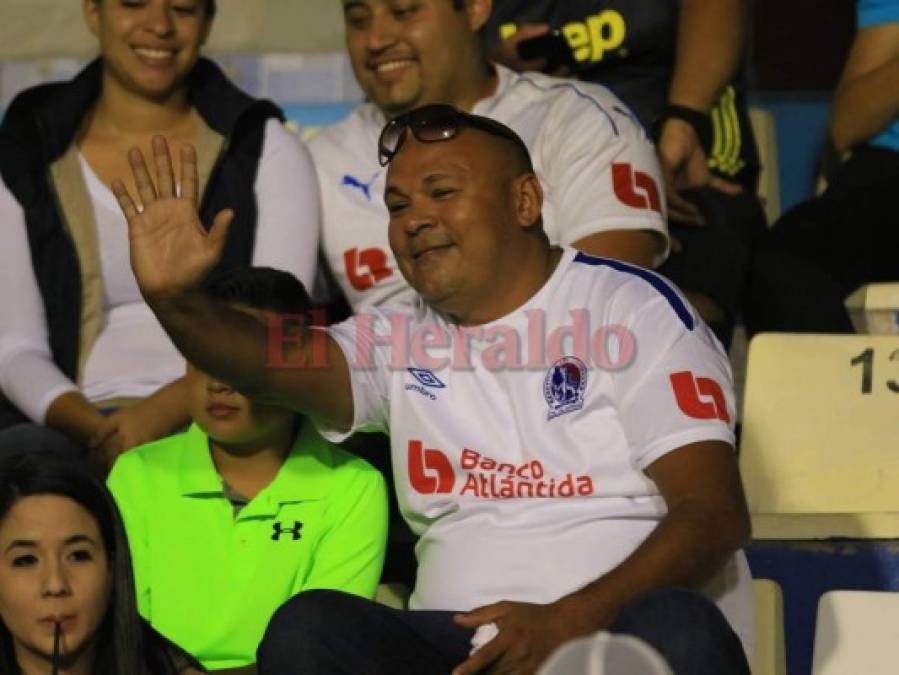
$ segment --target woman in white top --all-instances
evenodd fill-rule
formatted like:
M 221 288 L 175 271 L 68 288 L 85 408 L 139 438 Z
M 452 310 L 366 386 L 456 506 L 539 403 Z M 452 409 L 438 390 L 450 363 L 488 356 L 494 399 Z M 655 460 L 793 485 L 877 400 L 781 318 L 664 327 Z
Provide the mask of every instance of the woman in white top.
M 109 187 L 114 178 L 130 175 L 126 151 L 135 146 L 147 153 L 154 135 L 161 134 L 178 144 L 191 142 L 200 150 L 204 212 L 230 207 L 235 212 L 224 267 L 262 265 L 290 271 L 308 286 L 315 275 L 319 211 L 317 188 L 311 161 L 300 141 L 282 126 L 281 113 L 272 103 L 254 100 L 234 87 L 214 64 L 198 56 L 215 16 L 215 0 L 83 0 L 85 20 L 99 41 L 100 57 L 69 83 L 44 85 L 22 93 L 9 107 L 0 132 L 0 378 L 0 429 L 0 454 L 27 441 L 30 447 L 88 448 L 108 465 L 125 449 L 171 433 L 188 421 L 180 380 L 185 364 L 141 298 L 130 268 L 126 225 Z

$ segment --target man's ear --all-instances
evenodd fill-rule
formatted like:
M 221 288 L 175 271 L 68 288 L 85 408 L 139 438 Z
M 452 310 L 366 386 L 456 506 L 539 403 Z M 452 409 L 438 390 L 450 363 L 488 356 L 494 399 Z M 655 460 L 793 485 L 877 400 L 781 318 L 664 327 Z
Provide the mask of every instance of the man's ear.
M 542 188 L 536 175 L 532 173 L 525 173 L 513 180 L 513 194 L 515 213 L 518 225 L 523 228 L 529 228 L 539 223 L 542 211 L 543 195 Z
M 467 14 L 469 26 L 473 32 L 480 31 L 488 21 L 492 10 L 492 0 L 466 0 L 465 5 L 465 10 Z
M 100 16 L 99 18 L 100 9 L 98 0 L 83 0 L 82 5 L 82 10 L 85 22 L 89 30 L 94 36 L 98 36 L 100 31 Z

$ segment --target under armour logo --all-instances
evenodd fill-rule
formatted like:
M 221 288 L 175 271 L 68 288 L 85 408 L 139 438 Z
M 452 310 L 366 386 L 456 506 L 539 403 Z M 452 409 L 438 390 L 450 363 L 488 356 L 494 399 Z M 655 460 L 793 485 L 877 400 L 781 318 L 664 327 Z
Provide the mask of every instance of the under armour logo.
M 292 528 L 284 528 L 279 521 L 273 524 L 273 533 L 271 536 L 272 541 L 278 541 L 282 534 L 290 533 L 294 541 L 301 539 L 301 532 L 303 525 L 300 521 L 294 521 L 294 524 Z
M 441 451 L 433 449 L 424 449 L 421 441 L 411 440 L 408 445 L 408 466 L 410 483 L 415 490 L 422 494 L 448 493 L 452 492 L 455 480 L 455 475 L 449 459 Z M 426 469 L 437 474 L 436 476 L 425 474 Z
M 371 200 L 371 187 L 377 177 L 379 172 L 376 172 L 367 183 L 349 174 L 344 175 L 341 182 L 341 185 L 360 190 L 370 202 Z
M 689 371 L 681 371 L 670 374 L 670 379 L 678 406 L 683 413 L 692 418 L 699 419 L 720 419 L 726 423 L 730 422 L 723 391 L 720 385 L 714 380 L 704 377 L 697 378 Z M 701 396 L 710 397 L 711 401 L 703 401 Z
M 641 209 L 650 209 L 661 213 L 661 203 L 659 189 L 654 179 L 649 174 L 639 171 L 634 171 L 631 165 L 626 163 L 612 163 L 612 172 L 613 186 L 616 197 L 623 203 L 631 207 Z M 642 193 L 637 191 L 642 189 Z
M 355 247 L 344 252 L 345 267 L 348 279 L 353 288 L 359 291 L 367 290 L 383 279 L 391 276 L 393 272 L 389 266 L 387 253 L 383 250 L 378 248 L 371 248 L 360 251 Z

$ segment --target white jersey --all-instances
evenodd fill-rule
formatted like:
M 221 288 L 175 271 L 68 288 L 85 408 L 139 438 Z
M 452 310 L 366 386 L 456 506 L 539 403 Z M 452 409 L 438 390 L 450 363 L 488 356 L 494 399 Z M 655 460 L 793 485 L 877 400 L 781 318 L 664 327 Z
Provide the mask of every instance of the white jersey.
M 654 148 L 626 106 L 603 86 L 533 73 L 519 74 L 497 65 L 498 83 L 495 94 L 478 102 L 471 112 L 501 121 L 517 132 L 530 150 L 534 166 L 544 191 L 543 222 L 551 243 L 569 246 L 589 235 L 610 230 L 652 230 L 667 238 L 661 175 Z M 401 275 L 389 246 L 387 233 L 388 215 L 383 199 L 386 170 L 378 165 L 377 140 L 386 120 L 378 107 L 366 102 L 344 120 L 319 132 L 308 144 L 317 168 L 322 198 L 322 247 L 330 269 L 354 310 L 398 301 L 411 302 L 415 295 Z
M 672 286 L 653 272 L 565 248 L 561 262 L 543 288 L 519 309 L 485 326 L 458 328 L 423 303 L 387 309 L 373 308 L 329 329 L 351 364 L 355 429 L 380 428 L 390 433 L 396 487 L 401 511 L 417 536 L 418 575 L 410 607 L 462 611 L 502 600 L 548 603 L 581 587 L 617 566 L 649 535 L 666 512 L 665 502 L 644 470 L 662 455 L 690 443 L 713 439 L 733 444 L 734 401 L 729 363 L 716 339 Z M 740 552 L 707 589 L 748 647 L 752 623 L 749 570 Z

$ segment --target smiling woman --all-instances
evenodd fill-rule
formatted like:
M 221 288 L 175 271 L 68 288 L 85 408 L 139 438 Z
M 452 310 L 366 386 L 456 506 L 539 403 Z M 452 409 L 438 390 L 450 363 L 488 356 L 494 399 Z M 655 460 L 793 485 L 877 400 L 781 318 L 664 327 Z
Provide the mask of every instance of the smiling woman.
M 100 673 L 126 673 L 136 675 L 170 675 L 202 672 L 202 668 L 187 655 L 150 629 L 137 615 L 130 555 L 121 522 L 112 498 L 100 482 L 77 465 L 61 461 L 37 461 L 25 454 L 0 461 L 0 675 L 45 675 L 58 670 L 77 675 Z
M 109 186 L 114 179 L 131 175 L 126 154 L 133 146 L 148 151 L 153 137 L 162 134 L 177 146 L 194 145 L 198 150 L 201 217 L 206 224 L 224 207 L 235 212 L 222 262 L 214 274 L 258 264 L 290 272 L 310 288 L 315 279 L 319 208 L 313 165 L 302 143 L 282 126 L 283 114 L 272 102 L 254 99 L 237 89 L 214 63 L 199 55 L 211 30 L 216 6 L 212 0 L 82 0 L 84 19 L 98 43 L 99 57 L 69 82 L 44 85 L 21 93 L 10 105 L 0 131 L 0 320 L 0 431 L 0 456 L 22 445 L 82 455 L 86 447 L 109 466 L 123 450 L 164 436 L 184 426 L 188 418 L 183 386 L 184 362 L 141 298 L 129 264 L 127 226 Z

